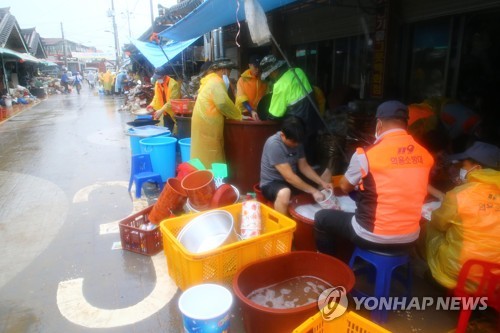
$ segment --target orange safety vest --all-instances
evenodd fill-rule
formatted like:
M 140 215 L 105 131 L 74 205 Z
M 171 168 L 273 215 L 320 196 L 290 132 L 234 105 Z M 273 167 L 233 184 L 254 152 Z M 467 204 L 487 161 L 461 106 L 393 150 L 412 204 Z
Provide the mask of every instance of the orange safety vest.
M 365 157 L 370 170 L 362 170 L 362 182 L 358 196 L 357 209 L 355 215 L 357 223 L 366 230 L 374 234 L 389 236 L 403 235 L 418 232 L 422 206 L 427 192 L 429 173 L 433 163 L 433 158 L 425 148 L 421 146 L 405 131 L 397 131 L 384 134 L 380 141 L 365 151 L 359 147 L 356 153 Z

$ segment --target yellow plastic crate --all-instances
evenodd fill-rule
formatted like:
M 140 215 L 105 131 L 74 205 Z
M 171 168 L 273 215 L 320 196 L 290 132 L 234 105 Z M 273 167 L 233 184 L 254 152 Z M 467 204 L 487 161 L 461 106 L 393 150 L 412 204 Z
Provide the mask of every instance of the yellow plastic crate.
M 203 213 L 190 214 L 165 220 L 160 223 L 160 227 L 163 238 L 163 243 L 169 274 L 179 288 L 183 290 L 201 283 L 215 282 L 227 286 L 231 286 L 233 277 L 239 269 L 248 264 L 259 260 L 280 254 L 290 252 L 293 235 L 296 225 L 295 221 L 265 205 L 261 205 L 262 232 L 259 236 L 225 245 L 219 248 L 200 254 L 190 252 L 177 240 L 177 236 L 183 227 L 195 217 Z M 221 208 L 233 215 L 236 231 L 240 226 L 240 215 L 243 204 L 239 203 Z
M 338 318 L 328 321 L 323 320 L 321 311 L 316 314 L 305 321 L 292 332 L 295 333 L 331 333 L 329 332 L 342 333 L 391 333 L 391 332 L 355 313 L 350 310 Z

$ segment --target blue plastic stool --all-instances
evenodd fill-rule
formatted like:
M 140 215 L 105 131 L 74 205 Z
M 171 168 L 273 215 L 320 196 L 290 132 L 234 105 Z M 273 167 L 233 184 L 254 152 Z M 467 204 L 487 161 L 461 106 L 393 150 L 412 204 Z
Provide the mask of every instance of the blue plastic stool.
M 403 265 L 407 265 L 407 273 L 404 277 L 399 274 L 394 275 L 397 280 L 404 285 L 406 291 L 404 296 L 408 302 L 411 295 L 412 275 L 409 254 L 405 251 L 382 251 L 368 250 L 356 247 L 350 260 L 349 265 L 356 275 L 368 275 L 369 281 L 375 284 L 374 295 L 368 295 L 356 289 L 350 292 L 353 296 L 364 297 L 374 296 L 378 299 L 390 296 L 390 289 L 393 276 L 393 271 L 398 267 Z M 387 321 L 387 310 L 383 309 L 374 309 L 371 316 L 373 320 L 379 323 L 383 323 Z M 367 265 L 363 267 L 355 269 L 354 265 L 357 257 L 371 264 L 371 266 Z
M 160 174 L 153 171 L 151 160 L 149 154 L 137 154 L 132 156 L 131 175 L 129 183 L 128 191 L 130 192 L 132 183 L 135 183 L 136 191 L 136 197 L 139 198 L 141 197 L 141 193 L 142 187 L 145 182 L 156 182 L 161 191 L 163 188 L 163 184 L 162 179 Z

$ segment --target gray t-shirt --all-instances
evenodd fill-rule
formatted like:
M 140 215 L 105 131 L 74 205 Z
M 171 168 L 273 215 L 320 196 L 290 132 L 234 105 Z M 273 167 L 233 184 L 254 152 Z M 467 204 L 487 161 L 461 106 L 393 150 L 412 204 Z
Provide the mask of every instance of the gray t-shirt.
M 300 158 L 304 158 L 304 152 L 303 145 L 301 144 L 294 148 L 287 147 L 283 142 L 280 136 L 280 132 L 277 133 L 268 138 L 264 146 L 261 162 L 260 183 L 261 187 L 273 181 L 279 180 L 284 181 L 284 179 L 275 166 L 281 164 L 288 163 L 296 174 L 298 170 L 298 161 Z

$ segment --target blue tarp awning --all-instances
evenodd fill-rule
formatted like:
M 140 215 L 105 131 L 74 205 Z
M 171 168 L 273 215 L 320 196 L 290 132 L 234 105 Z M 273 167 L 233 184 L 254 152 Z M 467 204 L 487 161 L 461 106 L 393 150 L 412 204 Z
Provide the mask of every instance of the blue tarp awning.
M 137 48 L 155 68 L 162 66 L 168 62 L 167 58 L 165 55 L 166 54 L 170 60 L 172 59 L 193 43 L 199 38 L 197 37 L 181 42 L 171 42 L 161 47 L 155 43 L 151 42 L 144 42 L 137 40 L 131 40 L 132 44 L 137 47 Z M 162 52 L 162 49 L 165 53 Z
M 160 36 L 166 38 L 177 41 L 183 41 L 200 36 L 216 28 L 225 26 L 236 23 L 237 1 L 219 0 L 206 0 L 194 10 L 174 25 L 159 33 Z M 298 0 L 258 0 L 265 12 L 278 8 L 297 1 Z M 245 20 L 244 0 L 238 0 L 239 4 L 238 20 L 242 21 Z

